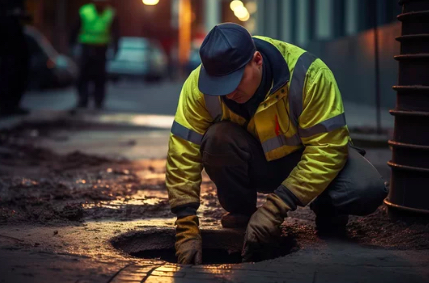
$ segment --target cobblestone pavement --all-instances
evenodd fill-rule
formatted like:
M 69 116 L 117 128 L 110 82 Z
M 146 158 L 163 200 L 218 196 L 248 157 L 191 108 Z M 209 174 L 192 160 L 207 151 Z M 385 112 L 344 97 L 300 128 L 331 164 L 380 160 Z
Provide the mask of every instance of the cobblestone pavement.
M 0 282 L 77 282 L 81 283 L 94 282 L 106 283 L 111 282 L 146 282 L 181 283 L 214 282 L 273 282 L 306 282 L 310 283 L 321 282 L 331 283 L 356 282 L 406 282 L 427 283 L 429 279 L 427 252 L 378 252 L 352 249 L 356 254 L 345 253 L 343 249 L 348 247 L 340 245 L 334 249 L 326 250 L 310 250 L 267 262 L 252 264 L 220 265 L 214 266 L 181 266 L 160 261 L 141 261 L 137 263 L 126 263 L 126 261 L 104 262 L 65 254 L 61 255 L 34 253 L 14 252 L 8 251 L 0 255 L 2 262 Z M 30 268 L 22 268 L 29 261 L 33 261 Z M 11 254 L 14 256 L 7 258 L 3 257 Z M 12 270 L 7 268 L 13 266 Z

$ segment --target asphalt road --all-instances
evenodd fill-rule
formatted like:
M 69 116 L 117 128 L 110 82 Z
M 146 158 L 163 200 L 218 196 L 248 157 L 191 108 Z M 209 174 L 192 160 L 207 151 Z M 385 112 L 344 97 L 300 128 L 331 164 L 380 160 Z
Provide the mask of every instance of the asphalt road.
M 107 89 L 105 111 L 120 112 L 141 113 L 150 114 L 173 115 L 175 113 L 178 99 L 183 82 L 179 81 L 173 82 L 167 81 L 160 83 L 147 83 L 136 81 L 126 81 L 115 83 L 109 83 Z M 77 96 L 76 88 L 70 87 L 65 89 L 37 91 L 27 92 L 22 99 L 21 106 L 33 110 L 65 110 L 73 108 L 76 104 Z

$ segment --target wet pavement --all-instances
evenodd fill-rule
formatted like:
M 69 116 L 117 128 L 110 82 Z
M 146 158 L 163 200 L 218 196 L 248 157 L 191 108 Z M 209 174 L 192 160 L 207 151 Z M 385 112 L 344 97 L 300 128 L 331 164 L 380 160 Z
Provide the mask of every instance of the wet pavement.
M 365 217 L 351 217 L 345 237 L 317 235 L 314 228 L 314 214 L 306 207 L 290 213 L 282 226 L 287 255 L 254 263 L 241 263 L 237 253 L 241 246 L 243 231 L 228 231 L 220 228 L 220 217 L 225 212 L 219 205 L 214 184 L 203 174 L 199 215 L 203 233 L 204 253 L 212 255 L 208 264 L 196 266 L 174 264 L 174 215 L 170 212 L 165 184 L 165 160 L 169 131 L 166 125 L 171 122 L 172 117 L 110 112 L 69 114 L 63 111 L 54 113 L 43 111 L 35 118 L 0 121 L 0 282 L 214 282 L 429 282 L 429 224 L 425 222 L 412 224 L 390 220 L 385 207 L 381 206 L 375 213 Z M 389 148 L 367 148 L 367 157 L 388 180 L 390 171 L 386 163 L 390 158 Z M 258 205 L 262 204 L 265 198 L 264 194 L 258 194 Z

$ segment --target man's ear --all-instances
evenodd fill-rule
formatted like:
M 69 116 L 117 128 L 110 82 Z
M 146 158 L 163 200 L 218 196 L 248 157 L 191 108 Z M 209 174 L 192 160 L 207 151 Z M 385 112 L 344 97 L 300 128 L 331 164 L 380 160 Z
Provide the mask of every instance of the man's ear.
M 262 66 L 263 60 L 262 54 L 258 51 L 257 50 L 254 54 L 253 60 L 258 66 Z

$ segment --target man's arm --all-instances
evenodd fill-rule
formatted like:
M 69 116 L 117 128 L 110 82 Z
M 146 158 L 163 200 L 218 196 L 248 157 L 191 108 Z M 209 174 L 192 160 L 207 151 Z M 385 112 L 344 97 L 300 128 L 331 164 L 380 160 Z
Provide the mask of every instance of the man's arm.
M 169 195 L 169 200 L 171 208 L 174 213 L 190 213 L 198 208 L 200 200 L 200 191 L 202 164 L 201 162 L 200 145 L 202 137 L 212 122 L 212 118 L 206 109 L 204 100 L 198 89 L 197 82 L 199 69 L 196 69 L 185 82 L 181 92 L 173 126 L 170 136 L 168 153 L 167 157 L 166 184 Z
M 304 89 L 304 108 L 299 120 L 300 136 L 305 148 L 301 160 L 283 183 L 273 193 L 268 195 L 267 200 L 252 216 L 247 227 L 242 253 L 243 261 L 251 261 L 256 254 L 264 249 L 264 245 L 272 243 L 274 237 L 279 236 L 280 232 L 279 226 L 283 223 L 288 211 L 296 209 L 297 205 L 304 206 L 324 191 L 344 166 L 347 161 L 349 136 L 344 117 L 344 112 L 340 94 L 334 77 L 331 72 L 321 60 L 317 60 L 312 67 L 317 67 L 317 71 L 309 72 Z
M 197 87 L 197 82 L 199 69 L 193 71 L 184 84 L 180 96 L 177 110 L 170 137 L 168 154 L 167 158 L 166 181 L 171 209 L 177 215 L 176 226 L 176 241 L 175 243 L 176 255 L 180 264 L 202 264 L 202 241 L 199 229 L 199 222 L 196 212 L 200 203 L 200 191 L 202 164 L 201 161 L 200 146 L 203 135 L 211 124 L 212 120 L 208 112 L 205 107 L 205 102 Z
M 308 76 L 304 89 L 303 111 L 299 119 L 300 134 L 302 142 L 305 147 L 301 160 L 283 183 L 275 192 L 283 199 L 285 195 L 296 196 L 295 204 L 304 206 L 323 192 L 343 168 L 346 162 L 348 154 L 348 144 L 350 140 L 348 129 L 345 124 L 344 111 L 340 92 L 333 74 L 325 64 L 319 59 L 314 64 L 318 69 L 312 73 L 315 75 Z

